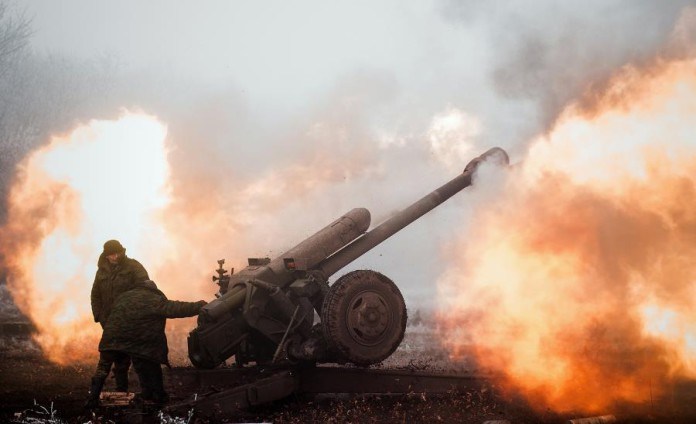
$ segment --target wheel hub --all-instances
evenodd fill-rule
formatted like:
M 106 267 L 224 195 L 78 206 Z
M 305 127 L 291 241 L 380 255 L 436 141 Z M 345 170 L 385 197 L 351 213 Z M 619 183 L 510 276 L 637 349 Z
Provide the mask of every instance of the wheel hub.
M 381 362 L 394 352 L 403 339 L 406 325 L 407 314 L 404 300 L 398 288 L 389 278 L 377 272 L 369 270 L 355 270 L 341 277 L 329 289 L 322 305 L 321 328 L 330 355 L 338 361 L 349 361 L 361 366 L 365 366 Z
M 379 342 L 385 331 L 389 326 L 389 317 L 386 300 L 379 294 L 374 292 L 366 291 L 357 295 L 353 298 L 347 311 L 348 315 L 347 323 L 349 332 L 352 338 L 357 342 L 363 345 L 373 345 Z

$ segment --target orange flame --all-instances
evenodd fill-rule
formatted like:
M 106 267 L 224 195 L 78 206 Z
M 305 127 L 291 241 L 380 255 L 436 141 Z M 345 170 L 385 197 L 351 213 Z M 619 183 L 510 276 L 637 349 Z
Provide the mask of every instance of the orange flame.
M 521 390 L 540 408 L 549 406 L 559 411 L 582 410 L 595 413 L 618 401 L 643 402 L 659 395 L 671 378 L 696 376 L 696 166 L 696 61 L 675 61 L 644 70 L 626 67 L 612 80 L 607 91 L 592 100 L 592 109 L 575 104 L 567 108 L 549 134 L 534 141 L 521 165 L 512 169 L 504 183 L 496 188 L 481 178 L 475 196 L 493 192 L 496 197 L 475 211 L 470 233 L 450 252 L 455 263 L 439 282 L 445 343 L 455 357 L 472 353 L 480 366 L 503 374 L 507 388 Z
M 268 249 L 286 250 L 316 228 L 316 222 L 329 222 L 345 210 L 340 202 L 307 212 L 307 204 L 319 204 L 330 187 L 370 171 L 364 152 L 358 149 L 338 158 L 319 150 L 312 158 L 302 157 L 303 165 L 290 163 L 244 179 L 225 163 L 217 163 L 209 154 L 200 154 L 200 144 L 180 139 L 176 143 L 163 124 L 153 116 L 125 112 L 117 121 L 93 121 L 33 152 L 21 165 L 10 193 L 7 224 L 0 229 L 0 255 L 8 272 L 8 286 L 15 302 L 38 327 L 37 340 L 50 360 L 60 363 L 71 361 L 95 361 L 101 329 L 93 321 L 88 300 L 99 254 L 106 239 L 118 238 L 126 248 L 128 256 L 138 259 L 146 268 L 150 276 L 170 299 L 193 301 L 212 298 L 216 288 L 210 280 L 217 258 L 227 258 L 226 267 L 241 268 L 243 255 L 273 254 Z M 171 320 L 167 325 L 171 363 L 187 364 L 186 334 L 196 325 L 193 319 Z M 293 226 L 284 225 L 291 216 Z
M 150 225 L 156 218 L 156 213 L 168 204 L 167 180 L 169 176 L 165 144 L 166 128 L 152 116 L 125 113 L 118 121 L 94 121 L 78 128 L 67 136 L 53 138 L 50 144 L 32 153 L 22 165 L 10 195 L 7 224 L 0 230 L 3 242 L 2 252 L 9 271 L 8 286 L 18 306 L 35 324 L 39 331 L 36 339 L 48 357 L 58 363 L 95 357 L 100 328 L 92 321 L 89 301 L 92 279 L 96 270 L 96 259 L 105 240 L 118 237 L 135 257 L 145 256 L 159 243 L 166 244 L 167 236 Z

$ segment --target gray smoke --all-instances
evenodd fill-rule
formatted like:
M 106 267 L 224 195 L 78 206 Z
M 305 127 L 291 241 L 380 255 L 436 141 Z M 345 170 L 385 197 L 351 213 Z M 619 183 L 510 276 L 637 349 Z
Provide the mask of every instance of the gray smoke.
M 490 76 L 496 94 L 505 99 L 528 103 L 533 110 L 534 124 L 529 130 L 533 133 L 548 127 L 567 103 L 578 99 L 595 87 L 600 87 L 619 67 L 629 64 L 639 66 L 664 53 L 677 20 L 687 6 L 696 5 L 695 1 L 681 0 L 661 2 L 646 0 L 598 0 L 579 2 L 557 2 L 549 0 L 481 2 L 452 0 L 443 3 L 443 14 L 455 25 L 467 26 L 480 24 L 486 27 L 488 42 L 493 52 Z
M 25 78 L 19 98 L 0 97 L 4 110 L 28 109 L 16 118 L 19 126 L 31 121 L 32 135 L 1 138 L 0 194 L 5 195 L 16 165 L 27 152 L 78 123 L 97 118 L 116 118 L 121 108 L 139 109 L 159 117 L 169 128 L 175 195 L 208 203 L 233 213 L 254 211 L 261 225 L 243 230 L 249 257 L 281 252 L 351 208 L 361 206 L 371 209 L 374 224 L 455 176 L 431 148 L 427 135 L 435 117 L 452 107 L 480 120 L 482 131 L 472 141 L 471 157 L 497 144 L 519 159 L 529 138 L 547 129 L 564 106 L 626 64 L 651 60 L 663 50 L 683 9 L 694 2 L 610 1 L 573 2 L 531 1 L 422 1 L 352 2 L 348 6 L 308 2 L 259 4 L 213 1 L 196 6 L 158 1 L 144 3 L 135 1 L 85 3 L 77 1 L 23 3 L 24 11 L 14 4 L 13 13 L 30 17 L 33 31 L 21 59 L 13 62 L 14 76 Z M 462 228 L 469 198 L 459 195 L 352 266 L 378 269 L 393 278 L 402 288 L 409 304 L 433 304 L 441 247 L 451 240 L 451 228 Z M 276 173 L 290 197 L 246 197 L 244 188 L 260 181 L 273 181 Z M 17 85 L 0 75 L 0 89 L 6 90 Z M 0 14 L 0 28 L 8 26 Z

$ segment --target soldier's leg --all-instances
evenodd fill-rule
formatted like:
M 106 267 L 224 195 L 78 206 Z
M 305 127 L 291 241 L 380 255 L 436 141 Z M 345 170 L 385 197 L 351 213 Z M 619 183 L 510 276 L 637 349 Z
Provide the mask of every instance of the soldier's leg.
M 153 395 L 153 400 L 157 403 L 166 403 L 169 401 L 169 397 L 164 389 L 163 382 L 163 376 L 162 371 L 161 364 L 153 361 L 149 365 L 151 372 Z
M 128 373 L 131 363 L 131 359 L 129 355 L 125 353 L 121 352 L 115 352 L 114 360 L 114 374 L 116 382 L 116 392 L 128 392 Z
M 140 384 L 141 390 L 139 397 L 145 400 L 152 400 L 153 392 L 152 383 L 152 379 L 149 374 L 150 374 L 148 367 L 148 361 L 141 358 L 136 357 L 132 357 L 133 366 L 138 376 Z
M 105 382 L 109 374 L 112 365 L 114 361 L 113 352 L 100 352 L 100 357 L 96 371 L 91 380 L 90 390 L 87 401 L 84 408 L 91 409 L 98 407 L 99 403 L 99 397 Z

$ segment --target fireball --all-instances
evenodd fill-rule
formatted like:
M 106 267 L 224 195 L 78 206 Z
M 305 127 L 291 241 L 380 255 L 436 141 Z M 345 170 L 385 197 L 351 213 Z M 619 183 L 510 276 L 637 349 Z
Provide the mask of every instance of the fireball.
M 3 242 L 2 251 L 8 270 L 8 286 L 18 306 L 34 323 L 38 330 L 36 339 L 49 359 L 59 363 L 94 358 L 101 328 L 92 321 L 89 298 L 98 256 L 105 241 L 117 237 L 127 248 L 129 254 L 147 263 L 156 258 L 150 253 L 167 243 L 167 235 L 156 222 L 159 213 L 169 203 L 166 127 L 153 116 L 126 112 L 117 121 L 93 121 L 77 128 L 66 136 L 53 138 L 46 146 L 35 151 L 22 163 L 10 194 L 7 223 L 0 231 Z
M 696 60 L 658 63 L 649 69 L 626 67 L 615 76 L 604 93 L 588 93 L 593 101 L 569 105 L 548 134 L 533 141 L 520 165 L 510 170 L 502 187 L 488 187 L 482 178 L 477 190 L 495 190 L 497 198 L 476 208 L 470 230 L 450 253 L 454 263 L 439 281 L 442 310 L 440 316 L 444 343 L 455 358 L 470 354 L 479 366 L 499 374 L 506 389 L 524 393 L 535 405 L 560 411 L 581 410 L 595 413 L 617 402 L 645 402 L 663 393 L 672 379 L 696 376 L 696 128 Z

